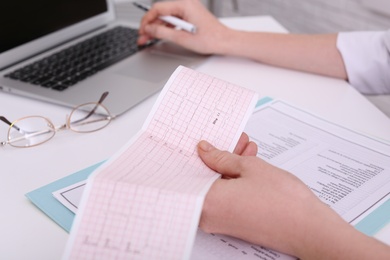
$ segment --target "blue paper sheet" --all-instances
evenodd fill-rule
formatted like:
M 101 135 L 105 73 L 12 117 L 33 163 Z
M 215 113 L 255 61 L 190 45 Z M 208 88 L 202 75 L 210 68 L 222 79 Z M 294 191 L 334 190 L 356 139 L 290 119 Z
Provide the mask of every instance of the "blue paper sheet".
M 73 184 L 87 179 L 90 174 L 100 165 L 104 162 L 101 162 L 96 164 L 63 178 L 37 189 L 30 192 L 26 194 L 26 197 L 30 199 L 35 205 L 64 229 L 69 232 L 72 225 L 75 214 L 67 208 L 55 198 L 52 194 L 53 192 L 71 185 Z

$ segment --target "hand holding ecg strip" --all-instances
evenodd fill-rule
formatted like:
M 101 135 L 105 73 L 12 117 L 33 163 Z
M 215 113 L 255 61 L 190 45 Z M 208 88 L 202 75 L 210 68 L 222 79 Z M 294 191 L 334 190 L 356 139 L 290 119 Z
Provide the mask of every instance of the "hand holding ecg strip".
M 152 111 L 139 134 L 93 174 L 89 180 L 71 234 L 65 254 L 65 259 L 188 259 L 191 253 L 205 194 L 213 182 L 219 175 L 206 167 L 197 155 L 196 146 L 200 140 L 207 140 L 218 148 L 232 151 L 257 101 L 257 94 L 251 91 L 184 67 L 179 67 L 167 82 Z

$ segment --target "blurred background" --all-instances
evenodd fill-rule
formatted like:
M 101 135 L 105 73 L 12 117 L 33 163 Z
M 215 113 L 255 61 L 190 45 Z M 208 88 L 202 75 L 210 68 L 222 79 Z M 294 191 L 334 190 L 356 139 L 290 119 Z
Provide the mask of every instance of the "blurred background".
M 201 0 L 216 16 L 221 17 L 253 16 L 264 15 L 268 15 L 273 17 L 291 33 L 328 33 L 344 31 L 367 30 L 385 30 L 390 29 L 390 0 Z M 114 0 L 118 18 L 136 22 L 140 20 L 143 14 L 140 10 L 135 8 L 130 0 Z M 367 95 L 366 97 L 390 118 L 390 95 Z M 140 0 L 139 2 L 150 5 L 156 0 Z

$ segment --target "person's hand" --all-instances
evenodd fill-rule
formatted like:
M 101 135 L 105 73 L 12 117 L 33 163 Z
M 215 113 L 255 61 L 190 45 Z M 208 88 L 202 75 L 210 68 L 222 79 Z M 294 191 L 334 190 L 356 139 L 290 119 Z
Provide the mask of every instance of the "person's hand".
M 217 20 L 203 5 L 200 0 L 180 0 L 182 1 L 162 2 L 155 3 L 142 19 L 139 31 L 140 37 L 139 35 L 138 44 L 142 45 L 153 39 L 161 39 L 173 42 L 193 51 L 203 54 L 214 54 L 219 44 L 225 42 L 223 39 L 228 29 Z M 164 15 L 171 15 L 182 19 L 193 24 L 198 28 L 194 35 L 184 30 L 177 30 L 170 25 L 166 24 L 157 18 Z
M 199 155 L 206 165 L 222 175 L 211 187 L 205 199 L 199 227 L 206 232 L 223 234 L 237 237 L 252 243 L 264 246 L 302 258 L 317 259 L 358 259 L 366 257 L 365 253 L 376 250 L 378 257 L 389 256 L 389 248 L 357 231 L 326 205 L 320 201 L 308 187 L 296 177 L 290 173 L 274 166 L 254 156 L 257 150 L 254 143 L 250 142 L 248 137 L 245 133 L 239 141 L 234 153 L 218 150 L 206 141 L 201 141 L 198 146 Z M 354 247 L 361 247 L 358 251 Z
M 206 165 L 222 175 L 211 187 L 205 199 L 199 228 L 207 232 L 229 235 L 243 239 L 247 241 L 290 253 L 294 252 L 290 241 L 296 239 L 294 232 L 294 224 L 304 224 L 302 213 L 308 211 L 306 205 L 315 200 L 314 196 L 306 186 L 294 176 L 280 169 L 275 167 L 256 157 L 250 143 L 245 144 L 245 135 L 239 141 L 234 154 L 224 151 L 220 151 L 205 141 L 200 142 L 198 148 L 199 155 Z

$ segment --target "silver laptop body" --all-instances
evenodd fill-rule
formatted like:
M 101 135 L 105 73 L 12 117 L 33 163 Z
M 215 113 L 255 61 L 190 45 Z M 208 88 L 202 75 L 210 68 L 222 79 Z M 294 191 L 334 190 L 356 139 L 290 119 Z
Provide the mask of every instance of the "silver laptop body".
M 97 101 L 103 92 L 108 91 L 109 95 L 104 102 L 113 115 L 119 115 L 158 91 L 163 87 L 166 81 L 177 66 L 182 65 L 189 67 L 195 67 L 205 60 L 205 56 L 198 55 L 172 44 L 164 42 L 159 42 L 136 53 L 96 73 L 61 91 L 17 80 L 9 77 L 10 73 L 31 63 L 40 60 L 75 44 L 119 25 L 131 26 L 122 22 L 116 21 L 114 7 L 111 0 L 80 0 L 76 1 L 58 0 L 40 0 L 36 1 L 20 0 L 5 5 L 4 11 L 12 18 L 9 22 L 10 26 L 6 28 L 2 35 L 2 39 L 15 38 L 14 35 L 28 35 L 37 28 L 42 28 L 49 24 L 56 24 L 57 18 L 76 17 L 59 23 L 62 28 L 56 29 L 51 28 L 51 32 L 40 36 L 32 35 L 30 39 L 23 39 L 18 42 L 11 40 L 0 43 L 0 90 L 66 106 L 75 106 L 86 102 Z M 40 23 L 31 18 L 35 15 L 47 15 Z M 44 9 L 41 14 L 35 14 L 34 8 L 39 12 Z M 17 19 L 16 26 L 12 19 Z M 15 34 L 11 33 L 10 30 L 15 30 Z

